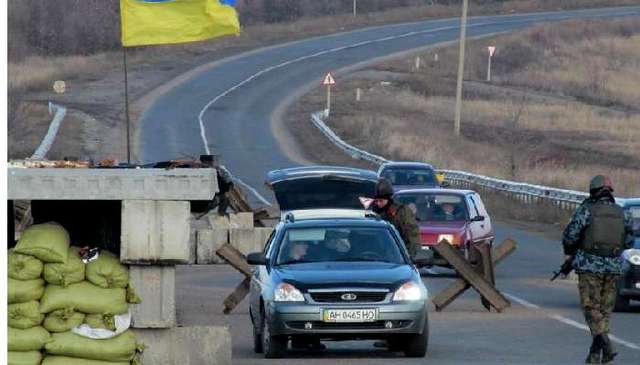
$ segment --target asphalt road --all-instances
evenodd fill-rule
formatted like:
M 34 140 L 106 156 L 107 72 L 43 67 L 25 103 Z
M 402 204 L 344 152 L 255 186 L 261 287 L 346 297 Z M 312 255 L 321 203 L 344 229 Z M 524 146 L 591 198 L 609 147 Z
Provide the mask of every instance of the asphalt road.
M 371 28 L 272 47 L 234 57 L 185 82 L 161 97 L 143 113 L 140 129 L 139 155 L 143 161 L 156 161 L 204 153 L 208 150 L 222 155 L 224 162 L 234 174 L 270 201 L 271 197 L 262 184 L 267 171 L 299 164 L 291 147 L 284 148 L 271 120 L 275 112 L 284 100 L 314 82 L 319 82 L 328 70 L 338 70 L 369 60 L 416 48 L 453 40 L 458 36 L 458 20 L 450 19 Z M 498 268 L 498 287 L 512 298 L 513 307 L 501 314 L 485 312 L 475 293 L 466 294 L 443 313 L 432 313 L 429 362 L 442 364 L 579 364 L 584 360 L 590 339 L 584 329 L 575 284 L 570 282 L 548 283 L 548 277 L 561 258 L 558 242 L 516 229 L 508 225 L 497 225 L 498 241 L 508 236 L 515 237 L 520 244 L 518 251 Z M 246 302 L 231 316 L 221 316 L 222 299 L 240 281 L 240 276 L 225 266 L 180 267 L 177 284 L 179 320 L 181 324 L 229 325 L 233 336 L 234 364 L 261 363 L 265 361 L 251 351 L 251 333 Z M 622 9 L 593 10 L 470 18 L 468 33 L 470 37 L 521 29 L 537 22 L 577 18 L 639 16 L 640 6 Z M 357 343 L 333 343 L 322 353 L 292 353 L 286 361 L 270 361 L 277 364 L 319 363 L 329 356 L 331 363 L 421 363 L 425 360 L 408 359 L 373 348 L 371 342 Z M 640 309 L 632 313 L 614 314 L 612 326 L 620 353 L 618 364 L 640 364 Z M 448 280 L 427 278 L 427 284 L 433 294 L 444 287 Z

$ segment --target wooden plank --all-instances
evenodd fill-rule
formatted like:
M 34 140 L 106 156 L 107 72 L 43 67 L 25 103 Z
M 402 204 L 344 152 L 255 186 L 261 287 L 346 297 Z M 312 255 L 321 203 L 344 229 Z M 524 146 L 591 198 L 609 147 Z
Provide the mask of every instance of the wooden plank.
M 491 259 L 491 248 L 487 243 L 483 242 L 474 246 L 478 256 L 477 268 L 476 269 L 491 285 L 495 287 L 494 267 L 493 263 Z M 481 297 L 481 301 L 483 306 L 490 312 L 491 307 L 489 301 L 485 297 Z
M 252 277 L 252 270 L 251 266 L 247 263 L 246 258 L 241 252 L 229 244 L 225 244 L 220 247 L 216 252 L 216 254 L 227 262 L 236 269 L 242 273 L 247 277 Z
M 457 279 L 450 285 L 435 296 L 432 300 L 437 311 L 441 311 L 447 306 L 461 295 L 465 291 L 471 287 L 464 279 Z M 498 265 L 501 261 L 516 250 L 517 245 L 515 241 L 509 238 L 504 241 L 499 245 L 494 247 L 492 250 L 492 259 L 494 266 Z
M 444 241 L 433 247 L 437 252 L 448 261 L 451 265 L 462 277 L 470 285 L 481 295 L 488 300 L 490 304 L 500 312 L 510 306 L 510 302 L 500 293 L 496 290 L 494 286 L 481 275 L 479 275 L 471 265 L 453 248 L 445 241 Z M 444 289 L 446 290 L 442 292 L 449 296 L 442 295 L 441 298 L 439 294 L 433 301 L 439 311 L 452 301 L 451 297 L 456 296 L 457 291 Z M 462 285 L 458 284 L 456 289 L 462 289 Z
M 223 311 L 224 314 L 229 314 L 241 301 L 246 297 L 250 290 L 251 277 L 246 277 L 235 289 L 230 295 L 225 298 L 224 303 L 225 307 Z

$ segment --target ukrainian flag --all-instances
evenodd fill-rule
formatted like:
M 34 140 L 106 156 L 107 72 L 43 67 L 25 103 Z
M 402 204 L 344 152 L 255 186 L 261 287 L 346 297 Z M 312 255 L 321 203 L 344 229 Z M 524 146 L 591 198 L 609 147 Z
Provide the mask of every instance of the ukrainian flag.
M 239 19 L 234 6 L 236 0 L 120 0 L 121 20 L 122 44 L 126 47 L 147 45 L 170 44 L 199 41 L 231 34 L 238 34 L 240 30 Z

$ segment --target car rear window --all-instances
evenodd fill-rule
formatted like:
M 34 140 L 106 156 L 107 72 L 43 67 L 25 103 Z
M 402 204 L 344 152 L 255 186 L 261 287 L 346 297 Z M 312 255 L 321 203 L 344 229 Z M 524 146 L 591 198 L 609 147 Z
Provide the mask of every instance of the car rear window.
M 357 227 L 324 227 L 322 228 L 291 228 L 286 231 L 278 251 L 276 263 L 278 265 L 314 262 L 343 261 L 350 261 L 354 262 L 361 261 L 386 262 L 401 264 L 406 262 L 396 241 L 389 230 L 385 228 Z
M 432 221 L 462 221 L 467 220 L 469 216 L 466 205 L 464 201 L 464 197 L 460 195 L 435 193 L 415 193 L 413 194 L 399 194 L 394 197 L 394 200 L 407 205 L 415 212 L 417 220 L 421 222 Z
M 390 181 L 392 185 L 425 186 L 436 186 L 437 182 L 435 174 L 432 170 L 424 169 L 398 168 L 390 168 L 384 170 L 381 175 L 385 178 Z

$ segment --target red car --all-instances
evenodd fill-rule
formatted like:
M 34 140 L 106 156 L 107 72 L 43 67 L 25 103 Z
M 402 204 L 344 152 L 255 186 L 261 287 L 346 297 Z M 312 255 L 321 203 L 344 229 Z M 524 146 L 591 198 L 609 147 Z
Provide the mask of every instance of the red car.
M 492 244 L 495 237 L 490 218 L 480 197 L 476 192 L 468 190 L 461 190 L 436 188 L 434 189 L 422 189 L 404 190 L 397 192 L 394 196 L 394 200 L 410 206 L 415 213 L 420 227 L 423 246 L 432 246 L 443 240 L 447 241 L 456 246 L 468 257 L 468 249 L 471 244 L 485 242 Z

